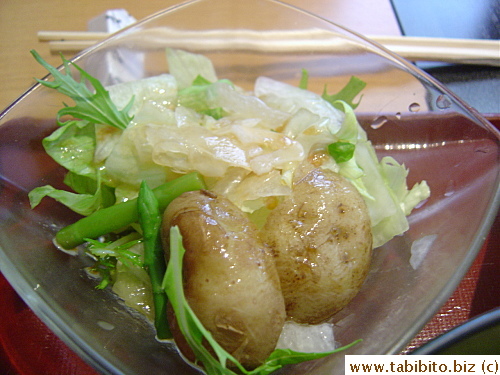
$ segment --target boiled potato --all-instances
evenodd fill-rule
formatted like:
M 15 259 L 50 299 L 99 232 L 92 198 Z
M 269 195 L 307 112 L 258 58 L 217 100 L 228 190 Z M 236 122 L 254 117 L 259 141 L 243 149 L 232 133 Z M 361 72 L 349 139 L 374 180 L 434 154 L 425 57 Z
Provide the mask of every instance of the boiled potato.
M 316 169 L 311 166 L 294 180 L 292 190 L 292 195 L 285 198 L 270 214 L 262 230 L 262 238 L 273 250 L 285 300 L 288 317 L 296 322 L 308 324 L 315 324 L 325 321 L 342 308 L 357 294 L 367 274 L 371 260 L 372 238 L 369 214 L 363 199 L 354 186 L 341 176 L 328 170 Z
M 218 343 L 245 366 L 251 368 L 260 365 L 274 349 L 281 332 L 286 317 L 284 301 L 276 268 L 271 254 L 259 238 L 257 229 L 240 210 L 227 199 L 207 191 L 197 191 L 183 194 L 172 202 L 165 211 L 162 227 L 162 235 L 165 248 L 168 252 L 169 233 L 171 226 L 178 226 L 183 237 L 183 244 L 186 250 L 183 263 L 184 288 L 187 301 L 206 329 L 210 331 Z M 168 314 L 175 340 L 183 355 L 192 358 L 179 332 L 172 314 Z

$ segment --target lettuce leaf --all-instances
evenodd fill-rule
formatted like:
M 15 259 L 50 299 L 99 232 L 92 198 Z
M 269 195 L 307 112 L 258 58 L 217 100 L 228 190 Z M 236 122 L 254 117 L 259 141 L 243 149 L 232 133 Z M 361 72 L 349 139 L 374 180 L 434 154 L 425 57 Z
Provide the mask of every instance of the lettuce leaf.
M 352 76 L 349 81 L 338 93 L 329 95 L 327 92 L 327 87 L 325 84 L 324 91 L 321 97 L 333 105 L 338 106 L 336 102 L 341 101 L 346 102 L 351 108 L 356 109 L 360 102 L 362 97 L 355 103 L 354 102 L 355 97 L 365 88 L 366 82 L 355 76 Z
M 203 77 L 198 75 L 193 82 L 192 85 L 179 90 L 178 95 L 178 103 L 182 106 L 193 109 L 199 113 L 208 115 L 216 119 L 219 119 L 223 117 L 227 114 L 222 107 L 211 107 L 209 97 L 210 93 L 209 90 L 212 86 L 214 84 Z M 230 85 L 233 84 L 228 80 L 220 80 L 220 82 L 224 82 Z
M 97 189 L 97 181 L 91 178 L 73 173 L 74 172 L 68 172 L 65 177 L 63 182 L 74 191 L 79 194 L 89 194 L 94 195 Z M 101 183 L 102 204 L 102 208 L 107 207 L 115 204 L 116 200 L 115 193 L 115 189 L 111 187 Z
M 217 76 L 213 65 L 210 59 L 203 55 L 192 53 L 178 49 L 166 48 L 166 55 L 170 74 L 174 76 L 177 82 L 179 89 L 190 87 L 199 75 L 209 82 L 213 82 L 217 81 Z
M 308 84 L 309 74 L 307 70 L 308 69 L 302 69 L 301 74 L 301 78 L 299 84 L 299 88 L 306 90 L 307 90 Z
M 44 197 L 50 197 L 63 204 L 74 211 L 82 215 L 87 216 L 97 210 L 114 204 L 115 200 L 113 189 L 101 183 L 100 173 L 93 162 L 94 154 L 96 145 L 95 128 L 94 124 L 87 121 L 67 121 L 42 141 L 45 151 L 59 164 L 68 170 L 63 182 L 75 192 L 57 189 L 48 185 L 35 188 L 28 195 L 32 209 L 36 207 Z
M 333 107 L 318 94 L 314 92 L 283 82 L 265 76 L 261 76 L 256 79 L 254 87 L 254 94 L 268 106 L 291 115 L 297 114 L 301 109 L 305 109 L 314 114 L 324 121 L 324 126 L 330 129 L 331 133 L 335 133 L 340 129 L 343 118 L 343 113 L 336 108 Z
M 429 197 L 430 191 L 427 183 L 423 181 L 413 187 L 411 191 L 408 191 L 406 178 L 408 171 L 404 165 L 400 165 L 392 158 L 385 158 L 379 161 L 371 142 L 367 140 L 362 140 L 356 144 L 355 159 L 357 164 L 363 170 L 364 174 L 359 180 L 365 188 L 363 195 L 367 204 L 372 223 L 373 241 L 373 247 L 378 247 L 386 243 L 395 236 L 402 234 L 409 229 L 409 225 L 407 217 L 418 203 Z
M 395 159 L 389 156 L 385 156 L 380 162 L 381 170 L 392 191 L 395 195 L 395 199 L 400 203 L 400 206 L 405 215 L 409 215 L 415 206 L 426 199 L 430 196 L 430 190 L 426 180 L 415 184 L 409 191 L 406 181 L 407 181 L 408 171 L 403 164 L 399 164 Z
M 96 144 L 95 128 L 94 124 L 84 121 L 68 121 L 57 129 L 51 134 L 43 139 L 42 143 L 45 150 L 56 162 L 68 170 L 76 174 L 96 179 L 96 170 L 93 161 Z
M 49 185 L 40 186 L 35 188 L 28 193 L 28 197 L 30 202 L 31 208 L 35 208 L 41 201 L 45 197 L 50 197 L 63 204 L 75 212 L 82 215 L 87 216 L 94 212 L 110 205 L 109 189 L 103 187 L 99 176 L 96 183 L 96 190 L 92 193 L 86 193 L 80 194 L 55 188 Z

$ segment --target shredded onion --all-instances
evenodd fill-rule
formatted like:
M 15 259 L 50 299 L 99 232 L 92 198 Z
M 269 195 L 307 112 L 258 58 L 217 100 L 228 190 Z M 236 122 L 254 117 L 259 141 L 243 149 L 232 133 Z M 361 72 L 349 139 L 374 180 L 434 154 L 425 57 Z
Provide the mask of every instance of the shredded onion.
M 280 337 L 277 344 L 277 348 L 282 349 L 291 349 L 295 351 L 308 353 L 333 351 L 336 346 L 334 338 L 333 328 L 333 324 L 326 323 L 315 325 L 302 325 L 291 321 L 287 321 L 284 326 Z

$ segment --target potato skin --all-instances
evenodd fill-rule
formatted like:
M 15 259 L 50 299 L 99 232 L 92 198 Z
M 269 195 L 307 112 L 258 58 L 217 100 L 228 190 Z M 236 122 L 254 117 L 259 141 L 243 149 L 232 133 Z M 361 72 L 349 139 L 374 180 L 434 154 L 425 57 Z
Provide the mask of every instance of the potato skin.
M 184 289 L 186 297 L 191 307 L 204 326 L 209 330 L 220 345 L 242 363 L 245 367 L 252 368 L 261 364 L 274 349 L 282 329 L 286 317 L 284 301 L 278 276 L 271 253 L 259 238 L 258 231 L 243 213 L 227 199 L 207 191 L 187 192 L 176 199 L 166 209 L 162 226 L 162 237 L 168 257 L 168 239 L 170 226 L 178 226 L 183 237 L 183 244 L 186 250 L 183 262 Z M 175 339 L 181 351 L 187 358 L 191 357 L 182 337 L 179 337 L 175 319 L 169 313 L 169 319 Z
M 344 307 L 358 292 L 367 274 L 371 260 L 372 238 L 370 219 L 364 200 L 354 186 L 341 176 L 328 170 L 315 169 L 311 167 L 294 181 L 291 196 L 286 197 L 270 214 L 262 230 L 262 238 L 273 250 L 285 300 L 287 314 L 289 318 L 299 323 L 316 324 L 327 320 Z

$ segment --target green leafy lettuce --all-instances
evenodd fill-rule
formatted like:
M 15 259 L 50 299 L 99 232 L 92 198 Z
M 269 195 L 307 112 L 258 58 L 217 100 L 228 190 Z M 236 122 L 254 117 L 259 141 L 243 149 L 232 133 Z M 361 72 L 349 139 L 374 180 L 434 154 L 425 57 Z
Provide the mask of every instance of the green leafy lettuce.
M 113 189 L 102 184 L 100 172 L 93 162 L 96 145 L 95 124 L 103 124 L 124 130 L 133 118 L 127 114 L 133 103 L 133 98 L 122 110 L 118 110 L 110 98 L 109 93 L 97 79 L 93 77 L 78 66 L 62 57 L 63 67 L 62 72 L 47 63 L 36 51 L 31 51 L 33 57 L 53 75 L 53 81 L 37 80 L 42 85 L 54 89 L 70 98 L 75 102 L 74 106 L 65 105 L 58 113 L 58 122 L 61 126 L 43 140 L 43 146 L 46 152 L 59 164 L 69 171 L 64 181 L 74 192 L 58 189 L 48 185 L 35 188 L 29 194 L 30 203 L 32 208 L 38 205 L 44 197 L 51 197 L 78 213 L 85 216 L 114 203 Z M 82 80 L 78 81 L 73 76 L 72 67 L 80 74 Z M 71 118 L 64 122 L 60 122 L 65 115 Z M 86 84 L 93 86 L 94 92 L 90 91 Z
M 219 107 L 211 107 L 209 103 L 209 90 L 213 83 L 203 77 L 198 75 L 192 83 L 191 85 L 178 91 L 178 101 L 181 106 L 193 109 L 199 113 L 208 115 L 216 119 L 219 119 L 227 115 L 223 108 Z M 220 80 L 220 82 L 224 82 L 233 85 L 229 80 Z
M 35 188 L 28 193 L 30 204 L 32 208 L 36 207 L 44 197 L 50 197 L 70 208 L 75 212 L 85 216 L 87 216 L 101 209 L 109 206 L 114 203 L 114 196 L 109 188 L 101 183 L 100 177 L 100 173 L 97 173 L 97 179 L 94 185 L 96 189 L 92 192 L 77 193 L 65 190 L 55 188 L 49 185 L 46 185 Z M 75 178 L 75 175 L 68 174 L 65 181 L 70 181 L 69 177 L 71 177 L 72 185 L 76 191 L 85 191 L 90 186 L 87 179 L 83 179 Z M 76 180 L 80 180 L 78 186 Z
M 210 59 L 203 55 L 192 53 L 178 49 L 166 48 L 166 55 L 169 67 L 169 71 L 175 78 L 179 88 L 181 90 L 192 85 L 198 77 L 202 77 L 206 82 L 204 83 L 209 83 L 217 81 L 217 76 L 213 65 Z
M 416 184 L 409 190 L 407 186 L 407 179 L 408 171 L 404 165 L 398 163 L 393 158 L 387 157 L 379 160 L 372 144 L 368 139 L 366 133 L 357 120 L 352 107 L 345 102 L 340 100 L 332 103 L 345 112 L 345 120 L 337 135 L 342 140 L 346 140 L 354 145 L 354 153 L 348 161 L 339 163 L 339 172 L 353 183 L 364 198 L 368 208 L 372 224 L 373 242 L 373 247 L 378 247 L 384 244 L 394 237 L 403 233 L 409 228 L 407 217 L 416 205 L 430 196 L 430 188 L 425 181 Z
M 337 106 L 336 101 L 342 101 L 348 104 L 351 108 L 355 109 L 359 104 L 361 100 L 362 96 L 360 96 L 358 102 L 354 103 L 354 100 L 358 95 L 366 86 L 366 82 L 355 76 L 352 76 L 349 81 L 338 93 L 329 95 L 327 92 L 327 86 L 325 85 L 323 94 L 322 95 L 323 99 L 324 99 L 333 105 Z

